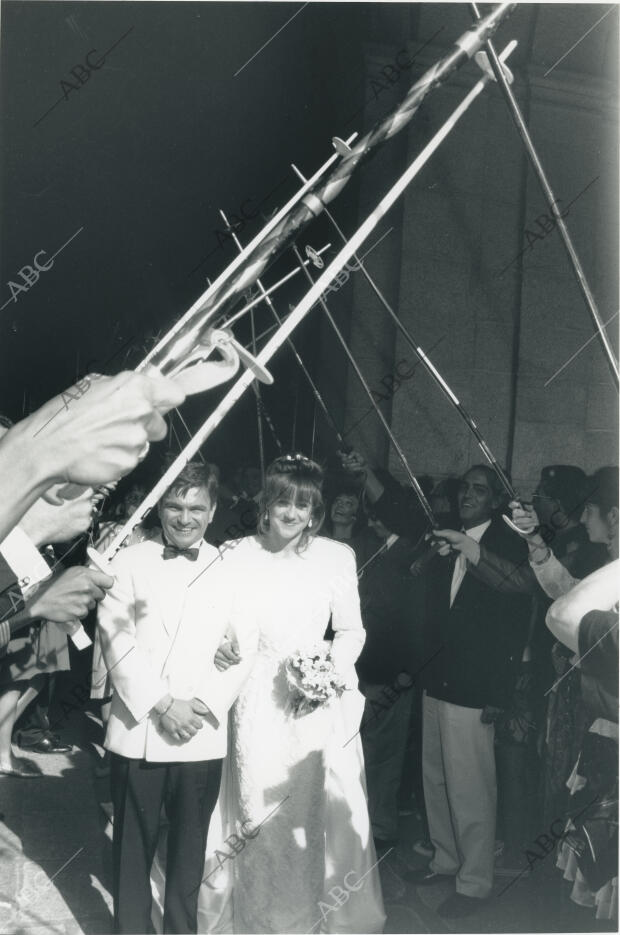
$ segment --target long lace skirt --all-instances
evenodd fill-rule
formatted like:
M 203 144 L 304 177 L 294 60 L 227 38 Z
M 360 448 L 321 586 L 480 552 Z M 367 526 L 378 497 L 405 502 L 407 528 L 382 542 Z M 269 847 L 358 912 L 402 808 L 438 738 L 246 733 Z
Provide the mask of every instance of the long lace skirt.
M 267 730 L 258 710 L 255 717 L 240 719 L 240 710 L 231 714 L 229 753 L 224 765 L 220 797 L 210 824 L 205 867 L 198 905 L 198 930 L 202 933 L 382 933 L 385 915 L 368 813 L 362 749 L 358 731 L 365 699 L 356 689 L 317 711 L 296 719 L 289 710 L 275 715 L 272 707 Z M 153 887 L 156 904 L 154 922 L 160 932 L 164 860 L 160 852 L 153 871 Z M 258 704 L 248 692 L 243 701 Z

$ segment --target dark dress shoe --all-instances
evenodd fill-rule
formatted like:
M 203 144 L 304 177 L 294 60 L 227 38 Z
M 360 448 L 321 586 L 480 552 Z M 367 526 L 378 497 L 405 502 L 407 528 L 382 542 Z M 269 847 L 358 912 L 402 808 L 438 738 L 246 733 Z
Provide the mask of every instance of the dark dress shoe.
M 467 896 L 459 893 L 455 893 L 439 907 L 436 911 L 439 916 L 446 919 L 457 919 L 466 917 L 483 909 L 487 904 L 487 899 Z
M 62 742 L 57 735 L 47 734 L 39 740 L 31 745 L 21 747 L 31 752 L 51 754 L 60 753 L 67 753 L 72 751 L 72 746 Z
M 409 871 L 403 875 L 403 879 L 410 883 L 419 886 L 426 886 L 440 883 L 452 878 L 453 875 L 437 873 L 426 867 L 418 869 Z

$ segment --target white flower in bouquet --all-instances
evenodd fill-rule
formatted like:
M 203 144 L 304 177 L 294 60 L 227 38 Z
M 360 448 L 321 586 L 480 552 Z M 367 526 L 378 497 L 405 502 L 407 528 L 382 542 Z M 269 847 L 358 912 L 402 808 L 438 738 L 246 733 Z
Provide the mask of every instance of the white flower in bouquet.
M 331 643 L 323 643 L 304 652 L 296 652 L 285 661 L 285 670 L 295 716 L 306 714 L 332 699 L 341 695 L 345 688 L 345 682 L 336 670 L 331 653 Z

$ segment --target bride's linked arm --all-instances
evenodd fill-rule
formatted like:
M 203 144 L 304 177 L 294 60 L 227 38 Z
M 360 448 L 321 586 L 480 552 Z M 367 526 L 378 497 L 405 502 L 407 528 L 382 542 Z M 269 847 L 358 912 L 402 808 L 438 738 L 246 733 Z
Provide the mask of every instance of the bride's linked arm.
M 355 557 L 353 551 L 345 546 L 339 546 L 338 551 L 338 561 L 330 564 L 330 569 L 332 628 L 335 634 L 332 646 L 332 657 L 337 671 L 353 686 L 357 686 L 357 677 L 355 673 L 354 665 L 362 650 L 366 636 L 361 617 Z
M 259 630 L 252 609 L 251 601 L 242 598 L 233 591 L 234 582 L 227 583 L 222 574 L 220 598 L 214 602 L 212 611 L 226 624 L 221 630 L 237 649 L 238 661 L 225 669 L 219 669 L 213 664 L 209 666 L 202 685 L 197 688 L 195 696 L 207 706 L 219 725 L 226 717 L 228 711 L 236 699 L 253 666 L 256 656 L 258 645 Z

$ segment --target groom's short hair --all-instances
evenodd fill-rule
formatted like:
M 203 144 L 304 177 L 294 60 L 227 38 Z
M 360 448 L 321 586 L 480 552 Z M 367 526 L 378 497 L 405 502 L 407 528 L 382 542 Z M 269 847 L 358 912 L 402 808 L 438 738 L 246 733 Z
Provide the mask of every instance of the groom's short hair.
M 164 494 L 162 500 L 171 493 L 182 495 L 186 494 L 189 489 L 199 487 L 205 487 L 212 505 L 217 503 L 219 483 L 219 469 L 216 465 L 208 463 L 188 462 L 183 469 Z

